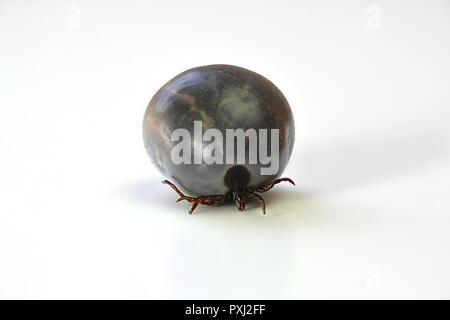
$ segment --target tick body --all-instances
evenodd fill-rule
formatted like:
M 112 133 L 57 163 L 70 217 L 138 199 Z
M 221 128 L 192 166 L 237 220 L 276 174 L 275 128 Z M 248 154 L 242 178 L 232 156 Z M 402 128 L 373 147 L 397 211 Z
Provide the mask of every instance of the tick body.
M 285 181 L 295 184 L 290 178 L 278 179 L 288 163 L 293 148 L 295 136 L 294 120 L 288 102 L 282 93 L 272 82 L 260 75 L 247 69 L 229 65 L 210 65 L 190 69 L 178 75 L 163 86 L 150 101 L 144 116 L 143 129 L 144 145 L 152 161 L 161 173 L 169 179 L 163 181 L 178 193 L 179 197 L 178 201 L 184 200 L 194 204 L 188 213 L 192 213 L 199 204 L 214 205 L 225 202 L 234 202 L 241 211 L 245 209 L 246 199 L 253 199 L 259 202 L 265 214 L 265 204 L 263 199 L 258 193 L 266 192 L 279 182 Z M 180 153 L 174 152 L 182 139 L 173 139 L 177 129 L 182 129 L 184 141 L 189 137 L 189 143 Z M 246 133 L 256 132 L 256 136 L 248 134 L 240 141 L 243 148 L 239 148 L 239 138 L 228 138 L 233 129 L 240 129 Z M 212 142 L 216 143 L 214 151 L 209 153 Z M 216 136 L 207 135 L 213 131 L 207 129 L 215 129 Z M 181 159 L 193 161 L 174 161 L 175 156 Z

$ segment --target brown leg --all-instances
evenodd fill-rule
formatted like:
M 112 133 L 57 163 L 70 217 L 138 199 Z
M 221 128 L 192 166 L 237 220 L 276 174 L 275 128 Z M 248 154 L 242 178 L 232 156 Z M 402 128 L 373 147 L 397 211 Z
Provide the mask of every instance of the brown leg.
M 240 209 L 240 211 L 244 211 L 245 210 L 246 202 L 246 198 L 248 198 L 244 195 L 241 200 L 240 203 L 239 211 Z
M 254 191 L 259 192 L 261 193 L 266 192 L 272 188 L 275 185 L 281 182 L 285 181 L 289 182 L 293 185 L 295 186 L 295 185 L 294 181 L 289 178 L 281 178 L 273 181 L 266 185 L 266 186 L 258 188 L 258 189 Z
M 253 192 L 252 192 L 248 194 L 249 196 L 250 197 L 257 200 L 260 204 L 262 209 L 262 211 L 264 215 L 266 214 L 265 203 L 264 199 L 259 195 Z
M 177 193 L 180 197 L 181 198 L 177 200 L 177 202 L 180 201 L 186 197 L 175 185 L 168 180 L 165 180 L 161 181 L 161 183 L 166 184 L 168 184 L 173 190 L 177 192 Z
M 190 213 L 191 215 L 196 208 L 200 202 L 198 201 L 194 202 L 194 203 L 192 207 L 189 211 L 189 215 Z
M 162 181 L 163 184 L 167 184 L 181 197 L 176 201 L 179 202 L 185 200 L 193 204 L 192 208 L 189 210 L 189 214 L 192 214 L 193 212 L 199 204 L 211 205 L 215 205 L 226 200 L 226 197 L 223 195 L 212 195 L 208 196 L 192 197 L 184 195 L 174 184 L 167 180 Z

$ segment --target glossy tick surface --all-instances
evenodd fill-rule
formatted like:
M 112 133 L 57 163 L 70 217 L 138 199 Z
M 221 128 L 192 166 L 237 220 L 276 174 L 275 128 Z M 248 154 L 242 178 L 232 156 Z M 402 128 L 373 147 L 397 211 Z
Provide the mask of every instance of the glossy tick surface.
M 187 70 L 166 83 L 152 98 L 145 113 L 143 125 L 144 145 L 152 161 L 159 171 L 169 179 L 161 182 L 169 185 L 179 196 L 178 201 L 185 200 L 193 204 L 188 213 L 192 213 L 199 204 L 212 205 L 228 202 L 235 202 L 239 210 L 244 211 L 247 198 L 253 199 L 259 202 L 265 215 L 265 202 L 259 194 L 267 191 L 280 182 L 285 181 L 295 184 L 290 178 L 279 178 L 288 163 L 293 147 L 295 135 L 294 121 L 288 102 L 281 92 L 272 82 L 260 75 L 247 69 L 229 65 L 208 65 Z M 260 169 L 269 166 L 258 161 L 252 164 L 249 160 L 249 139 L 245 138 L 245 163 L 207 163 L 203 162 L 175 164 L 171 156 L 173 147 L 179 142 L 173 140 L 172 134 L 176 129 L 183 128 L 191 133 L 192 141 L 190 150 L 193 157 L 208 146 L 209 141 L 195 141 L 194 121 L 202 121 L 202 133 L 211 128 L 219 129 L 225 138 L 227 129 L 255 129 L 257 133 L 261 129 L 279 129 L 278 150 L 278 170 L 272 174 L 262 174 Z M 276 148 L 271 146 L 271 141 L 268 136 L 268 154 Z M 223 139 L 223 148 L 227 151 L 227 140 Z M 235 152 L 238 144 L 234 143 Z

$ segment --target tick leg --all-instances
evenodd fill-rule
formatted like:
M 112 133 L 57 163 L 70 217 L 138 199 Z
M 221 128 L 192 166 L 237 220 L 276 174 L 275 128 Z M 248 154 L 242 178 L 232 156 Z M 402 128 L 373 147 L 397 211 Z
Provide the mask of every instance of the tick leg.
M 189 211 L 189 214 L 192 214 L 193 212 L 199 204 L 200 203 L 199 201 L 195 201 L 192 207 Z
M 181 198 L 177 200 L 177 202 L 180 201 L 186 197 L 175 185 L 168 180 L 165 180 L 161 181 L 161 183 L 166 184 L 168 184 L 173 190 L 177 192 L 177 193 L 180 197 Z
M 246 198 L 247 198 L 245 195 L 241 198 L 239 210 L 242 211 L 246 210 L 245 209 L 246 203 Z
M 253 192 L 248 194 L 249 196 L 250 197 L 256 200 L 260 203 L 262 210 L 262 211 L 264 215 L 266 214 L 265 203 L 264 199 L 259 195 Z
M 294 181 L 289 178 L 279 178 L 281 179 L 277 179 L 271 182 L 265 186 L 259 188 L 254 191 L 259 192 L 261 193 L 266 192 L 272 188 L 275 185 L 281 182 L 285 181 L 289 182 L 293 185 L 295 186 L 295 185 Z
M 163 184 L 167 184 L 181 197 L 175 202 L 179 202 L 183 200 L 187 201 L 194 204 L 190 210 L 189 209 L 189 214 L 192 214 L 199 204 L 211 205 L 215 205 L 226 200 L 226 196 L 222 195 L 213 195 L 196 197 L 192 197 L 184 195 L 174 184 L 167 180 L 162 181 Z

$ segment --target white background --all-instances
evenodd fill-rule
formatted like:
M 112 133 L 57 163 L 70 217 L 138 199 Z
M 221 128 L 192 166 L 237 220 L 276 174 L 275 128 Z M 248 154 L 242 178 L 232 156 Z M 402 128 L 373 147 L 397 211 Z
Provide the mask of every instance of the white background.
M 2 1 L 0 8 L 0 298 L 276 298 L 450 298 L 450 1 L 178 1 Z M 295 116 L 297 133 L 294 152 L 284 176 L 293 178 L 298 186 L 280 185 L 265 195 L 269 213 L 263 217 L 257 204 L 252 202 L 244 214 L 232 207 L 199 207 L 195 215 L 188 215 L 189 203 L 175 203 L 177 194 L 159 182 L 164 178 L 155 170 L 144 150 L 141 133 L 142 117 L 151 96 L 169 79 L 188 68 L 213 63 L 235 64 L 256 71 L 273 81 L 287 97 Z

